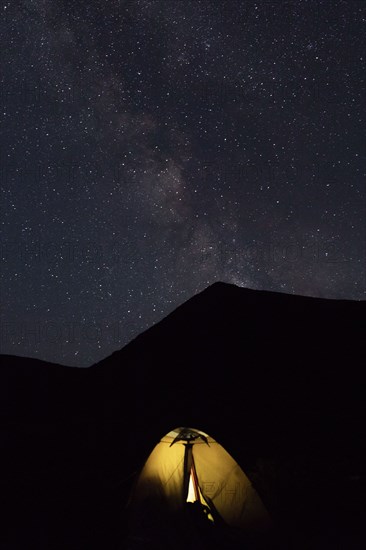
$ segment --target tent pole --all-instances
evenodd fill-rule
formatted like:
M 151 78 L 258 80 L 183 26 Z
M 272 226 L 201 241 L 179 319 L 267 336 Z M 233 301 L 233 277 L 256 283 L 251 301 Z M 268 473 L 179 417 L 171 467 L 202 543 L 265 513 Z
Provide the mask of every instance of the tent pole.
M 192 475 L 192 478 L 195 500 L 200 502 L 200 498 L 199 489 L 198 479 L 193 455 L 193 444 L 189 443 L 185 443 L 184 468 L 184 475 L 183 482 L 184 500 L 188 499 L 187 498 L 189 487 L 189 483 Z
M 184 446 L 185 447 L 183 471 L 183 502 L 185 502 L 187 498 L 189 485 L 190 476 L 192 463 L 192 444 L 190 443 L 185 443 Z
M 194 458 L 192 452 L 192 461 L 191 470 L 193 481 L 193 486 L 194 488 L 195 498 L 198 501 L 202 500 L 200 498 L 198 480 L 197 473 L 196 471 Z

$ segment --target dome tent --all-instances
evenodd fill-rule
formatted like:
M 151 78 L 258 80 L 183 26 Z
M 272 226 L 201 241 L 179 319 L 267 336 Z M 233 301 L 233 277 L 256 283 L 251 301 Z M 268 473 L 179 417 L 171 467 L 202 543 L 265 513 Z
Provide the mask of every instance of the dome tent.
M 129 506 L 132 516 L 142 518 L 144 525 L 162 521 L 167 518 L 176 517 L 192 504 L 199 505 L 208 521 L 213 524 L 222 524 L 249 533 L 263 533 L 271 524 L 270 517 L 261 500 L 245 473 L 225 449 L 211 437 L 200 430 L 189 428 L 176 428 L 163 437 L 155 447 L 142 468 L 131 495 Z M 140 530 L 144 526 L 140 524 Z

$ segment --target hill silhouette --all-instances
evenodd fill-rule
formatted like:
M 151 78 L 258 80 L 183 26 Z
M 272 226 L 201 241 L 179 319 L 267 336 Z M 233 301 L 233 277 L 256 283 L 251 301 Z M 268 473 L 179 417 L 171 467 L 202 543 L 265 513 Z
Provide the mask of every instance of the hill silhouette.
M 366 302 L 322 299 L 247 289 L 217 282 L 192 298 L 120 350 L 86 369 L 77 369 L 14 356 L 2 356 L 0 376 L 3 469 L 1 480 L 7 512 L 5 532 L 1 534 L 4 548 L 23 548 L 25 540 L 34 539 L 36 548 L 122 548 L 125 534 L 125 505 L 136 473 L 159 438 L 174 426 L 193 426 L 212 434 L 236 459 L 248 473 L 279 526 L 282 548 L 300 548 L 299 538 L 306 540 L 309 548 L 330 548 L 339 540 L 349 548 L 357 548 L 362 539 L 362 492 L 364 488 L 364 450 L 363 443 L 364 393 L 363 382 Z

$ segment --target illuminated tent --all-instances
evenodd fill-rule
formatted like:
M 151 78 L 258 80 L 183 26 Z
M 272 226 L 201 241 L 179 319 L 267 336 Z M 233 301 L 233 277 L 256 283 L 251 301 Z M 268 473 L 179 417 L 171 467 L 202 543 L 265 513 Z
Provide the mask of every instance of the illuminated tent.
M 210 436 L 199 430 L 188 428 L 177 428 L 163 437 L 150 454 L 139 476 L 132 494 L 130 505 L 132 510 L 144 516 L 152 514 L 160 518 L 166 513 L 175 514 L 187 508 L 187 503 L 200 503 L 208 519 L 215 522 L 218 518 L 228 526 L 238 528 L 247 532 L 264 531 L 271 523 L 269 516 L 260 498 L 242 469 L 223 447 Z

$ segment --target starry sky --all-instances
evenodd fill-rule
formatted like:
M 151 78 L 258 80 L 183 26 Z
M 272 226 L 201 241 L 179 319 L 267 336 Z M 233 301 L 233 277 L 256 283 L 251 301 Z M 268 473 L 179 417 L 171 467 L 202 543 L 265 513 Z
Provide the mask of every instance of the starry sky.
M 206 0 L 125 0 L 102 2 L 78 2 L 67 0 L 28 0 L 2 2 L 0 63 L 1 67 L 1 352 L 34 357 L 73 366 L 87 366 L 109 355 L 217 279 L 244 287 L 330 298 L 365 299 L 365 34 L 365 0 L 222 1 Z

